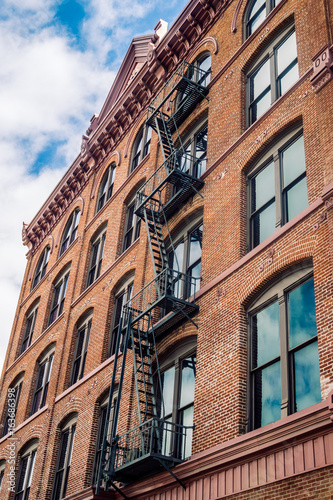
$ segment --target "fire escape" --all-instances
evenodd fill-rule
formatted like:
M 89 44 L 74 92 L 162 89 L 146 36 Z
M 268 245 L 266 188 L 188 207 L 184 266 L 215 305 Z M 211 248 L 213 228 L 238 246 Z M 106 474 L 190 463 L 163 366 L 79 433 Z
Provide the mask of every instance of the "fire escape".
M 178 132 L 178 127 L 200 101 L 207 97 L 206 79 L 210 73 L 184 61 L 167 82 L 148 107 L 147 123 L 157 132 L 163 157 L 163 163 L 137 192 L 135 212 L 146 223 L 148 238 L 155 277 L 124 305 L 117 338 L 115 352 L 122 351 L 122 359 L 115 356 L 96 490 L 97 495 L 102 484 L 107 491 L 110 485 L 126 498 L 117 483 L 130 483 L 165 468 L 181 483 L 169 468 L 184 460 L 188 427 L 164 419 L 164 406 L 156 343 L 159 337 L 166 335 L 170 328 L 184 318 L 193 322 L 192 316 L 198 309 L 194 295 L 199 286 L 198 279 L 183 273 L 179 268 L 167 221 L 191 195 L 198 193 L 204 182 L 200 179 L 202 164 L 206 159 L 193 157 L 185 149 Z M 136 426 L 123 435 L 117 435 L 117 427 L 127 354 L 132 349 L 138 414 Z M 166 238 L 168 242 L 168 248 L 175 258 L 173 268 L 169 267 Z M 112 408 L 113 395 L 117 389 L 116 402 Z M 120 373 L 117 378 L 118 360 L 121 364 Z

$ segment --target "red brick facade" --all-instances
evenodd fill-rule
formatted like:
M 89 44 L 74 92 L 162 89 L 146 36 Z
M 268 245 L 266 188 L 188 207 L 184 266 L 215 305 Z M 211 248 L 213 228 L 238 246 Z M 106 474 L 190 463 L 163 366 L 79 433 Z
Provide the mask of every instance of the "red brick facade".
M 115 300 L 125 282 L 133 282 L 133 296 L 154 277 L 145 224 L 141 223 L 140 236 L 123 252 L 127 208 L 138 189 L 163 162 L 157 134 L 153 132 L 149 153 L 130 174 L 132 148 L 137 134 L 146 119 L 147 105 L 183 59 L 193 63 L 202 53 L 211 53 L 211 75 L 208 98 L 202 100 L 178 129 L 184 139 L 201 123 L 208 122 L 207 163 L 202 190 L 188 199 L 168 222 L 172 237 L 202 221 L 201 286 L 195 297 L 200 310 L 193 318 L 198 328 L 188 320 L 173 327 L 158 344 L 159 357 L 162 361 L 186 339 L 196 339 L 197 348 L 192 451 L 191 457 L 172 469 L 186 490 L 166 471 L 122 488 L 128 498 L 140 500 L 261 499 L 331 499 L 333 494 L 332 468 L 333 462 L 333 315 L 333 195 L 332 108 L 333 88 L 332 1 L 281 0 L 249 37 L 243 33 L 249 0 L 209 1 L 192 0 L 162 40 L 142 37 L 146 61 L 126 87 L 125 68 L 134 68 L 135 56 L 126 62 L 100 116 L 92 121 L 79 156 L 22 236 L 29 249 L 25 274 L 1 380 L 0 394 L 1 424 L 6 425 L 8 391 L 23 376 L 13 435 L 0 437 L 0 471 L 4 471 L 0 494 L 2 500 L 15 498 L 8 488 L 11 458 L 10 446 L 15 438 L 15 478 L 19 477 L 19 465 L 31 445 L 36 451 L 29 499 L 52 499 L 61 434 L 73 415 L 77 422 L 66 494 L 67 499 L 122 498 L 112 488 L 97 497 L 91 484 L 98 428 L 99 407 L 110 387 L 114 357 L 108 355 Z M 320 377 L 321 401 L 260 428 L 249 429 L 249 310 L 261 294 L 284 277 L 305 267 L 313 268 Z M 275 232 L 251 249 L 249 243 L 248 202 L 251 169 L 274 144 L 293 130 L 303 130 L 308 204 L 294 217 L 276 228 Z M 249 69 L 278 35 L 294 24 L 297 44 L 298 79 L 249 127 L 247 123 L 247 92 Z M 138 424 L 132 365 L 129 355 L 122 392 L 118 433 L 122 434 Z M 70 386 L 78 327 L 91 315 L 92 321 L 82 377 Z M 45 403 L 31 416 L 39 366 L 51 350 L 55 351 Z M 93 241 L 106 230 L 100 276 L 86 289 Z M 117 165 L 112 196 L 96 214 L 101 179 L 112 161 Z M 60 248 L 67 222 L 76 207 L 82 211 L 75 238 L 60 256 Z M 69 278 L 62 311 L 49 326 L 49 316 L 54 304 L 54 291 L 69 270 Z M 20 355 L 28 314 L 39 304 L 30 346 Z M 51 248 L 46 273 L 31 290 L 37 264 L 47 244 Z M 112 94 L 123 85 L 123 91 L 112 99 Z M 326 49 L 325 60 L 316 66 Z

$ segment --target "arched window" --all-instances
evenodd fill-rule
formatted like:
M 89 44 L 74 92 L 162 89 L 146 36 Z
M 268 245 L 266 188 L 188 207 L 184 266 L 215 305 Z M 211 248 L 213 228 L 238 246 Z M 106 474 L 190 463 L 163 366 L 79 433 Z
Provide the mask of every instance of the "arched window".
M 90 260 L 86 287 L 88 287 L 99 277 L 101 269 L 103 257 L 105 239 L 106 237 L 106 227 L 104 230 L 100 231 L 96 237 L 91 241 Z
M 314 281 L 311 268 L 306 267 L 296 270 L 268 289 L 261 296 L 248 310 L 249 342 L 250 349 L 248 353 L 248 430 L 258 428 L 317 403 L 321 401 L 320 378 L 318 351 L 314 286 Z
M 92 312 L 79 322 L 76 331 L 76 339 L 73 360 L 71 376 L 69 386 L 74 384 L 83 377 L 84 373 L 85 362 L 88 348 L 91 327 L 92 321 Z
M 30 308 L 25 317 L 25 323 L 23 337 L 21 346 L 20 350 L 20 354 L 21 354 L 30 346 L 32 339 L 33 334 L 38 310 L 39 300 L 38 298 L 38 301 L 34 303 L 34 305 Z
M 269 13 L 281 0 L 251 0 L 248 4 L 246 10 L 245 9 L 244 24 L 245 38 L 249 37 L 261 24 L 265 19 Z
M 270 148 L 250 170 L 247 177 L 248 193 L 248 248 L 252 249 L 274 233 L 276 229 L 290 220 L 303 210 L 308 204 L 304 143 L 302 129 L 292 131 L 284 136 Z
M 52 367 L 55 347 L 47 348 L 47 351 L 41 358 L 38 363 L 38 368 L 35 387 L 34 392 L 32 405 L 30 415 L 32 415 L 35 413 L 46 404 L 46 401 L 48 390 Z
M 5 468 L 6 464 L 6 461 L 4 460 L 0 460 L 0 489 L 1 491 L 1 486 L 3 481 Z
M 80 216 L 80 210 L 76 209 L 71 215 L 67 223 L 64 231 L 62 237 L 60 248 L 59 256 L 62 255 L 69 246 L 75 239 L 77 234 L 77 232 Z
M 143 158 L 147 156 L 150 150 L 150 144 L 151 140 L 152 130 L 151 126 L 147 126 L 146 123 L 140 130 L 135 139 L 134 144 L 132 150 L 131 161 L 130 172 L 133 172 L 135 168 L 136 168 Z
M 52 324 L 62 313 L 65 299 L 66 295 L 67 287 L 69 276 L 69 270 L 66 270 L 56 282 L 54 283 L 53 290 L 50 313 L 49 317 L 48 326 Z
M 17 422 L 15 422 L 15 418 L 18 406 L 24 377 L 24 373 L 19 374 L 13 382 L 8 389 L 7 408 L 5 415 L 5 419 L 2 433 L 2 437 L 13 431 L 17 424 Z
M 38 441 L 34 440 L 33 442 L 22 451 L 22 455 L 20 459 L 19 471 L 18 476 L 15 495 L 13 500 L 28 500 L 31 486 L 36 455 L 37 451 Z
M 134 241 L 139 237 L 140 233 L 141 221 L 140 217 L 135 214 L 135 195 L 128 204 L 126 210 L 126 215 L 124 231 L 123 244 L 122 252 L 129 248 Z
M 61 431 L 60 443 L 57 461 L 55 478 L 52 495 L 52 500 L 59 500 L 65 497 L 66 493 L 71 462 L 73 449 L 76 426 L 77 414 L 76 414 L 65 423 Z
M 191 341 L 186 342 L 180 346 L 172 353 L 160 364 L 161 376 L 161 388 L 162 394 L 158 389 L 157 401 L 158 405 L 159 417 L 165 420 L 165 422 L 172 422 L 187 427 L 186 434 L 186 441 L 182 442 L 179 436 L 177 443 L 170 439 L 165 445 L 166 453 L 183 459 L 189 457 L 191 454 L 193 426 L 194 394 L 196 370 L 196 341 L 192 339 Z M 168 433 L 166 431 L 166 439 Z M 165 425 L 167 430 L 167 423 Z
M 111 197 L 112 196 L 115 177 L 116 171 L 116 164 L 113 162 L 107 169 L 103 176 L 99 189 L 98 193 L 98 197 L 96 213 L 100 210 Z
M 39 259 L 36 267 L 32 284 L 32 289 L 39 283 L 46 273 L 47 266 L 49 258 L 50 252 L 50 245 L 47 245 L 44 249 Z
M 109 356 L 115 355 L 116 342 L 119 329 L 120 321 L 122 321 L 122 327 L 124 328 L 126 319 L 123 315 L 123 306 L 132 298 L 133 288 L 133 273 L 132 275 L 125 280 L 117 289 L 115 293 L 114 305 L 112 312 L 112 322 L 110 338 L 109 351 Z
M 192 129 L 190 133 L 183 139 L 185 154 L 179 155 L 179 169 L 183 172 L 199 179 L 204 172 L 205 172 L 207 163 L 207 147 L 208 127 L 207 122 Z

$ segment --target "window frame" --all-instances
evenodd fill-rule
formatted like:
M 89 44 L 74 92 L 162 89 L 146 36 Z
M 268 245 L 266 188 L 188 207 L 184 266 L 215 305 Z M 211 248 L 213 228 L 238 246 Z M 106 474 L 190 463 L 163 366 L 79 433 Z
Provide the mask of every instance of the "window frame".
M 289 294 L 301 286 L 313 279 L 313 269 L 307 262 L 302 265 L 297 266 L 297 270 L 291 269 L 284 273 L 276 283 L 266 288 L 261 294 L 247 309 L 247 345 L 248 349 L 247 360 L 247 432 L 262 427 L 256 424 L 256 410 L 255 399 L 256 395 L 255 380 L 255 374 L 279 361 L 280 365 L 281 395 L 281 414 L 278 420 L 295 413 L 297 411 L 295 405 L 296 391 L 294 385 L 295 380 L 293 370 L 293 354 L 318 341 L 318 334 L 290 348 L 289 347 L 288 306 L 288 298 Z M 266 309 L 274 303 L 278 304 L 279 316 L 279 327 L 280 349 L 280 355 L 266 361 L 257 367 L 253 367 L 254 361 L 253 345 L 254 343 L 254 334 L 252 331 L 252 318 L 262 311 Z
M 9 412 L 8 401 L 7 404 L 7 409 L 5 412 L 5 416 L 4 423 L 2 431 L 1 436 L 2 437 L 6 436 L 10 431 L 9 430 L 9 420 L 13 418 L 15 418 L 19 402 L 24 376 L 24 372 L 19 375 L 9 387 L 12 393 L 14 388 L 15 392 L 15 407 L 14 412 L 11 412 L 11 416 Z
M 76 333 L 75 346 L 72 364 L 69 386 L 70 387 L 83 378 L 88 347 L 91 330 L 92 320 L 92 311 L 86 318 L 79 322 L 76 328 Z M 82 346 L 80 352 L 79 351 L 80 335 L 82 334 L 83 336 Z
M 45 276 L 48 263 L 51 251 L 51 249 L 50 245 L 47 245 L 44 249 L 40 257 L 36 266 L 32 282 L 31 291 L 34 289 L 43 278 Z
M 103 258 L 103 254 L 104 250 L 106 235 L 106 227 L 102 230 L 101 230 L 95 238 L 93 238 L 90 244 L 90 251 L 89 266 L 87 276 L 86 288 L 92 285 L 100 275 Z
M 6 460 L 1 460 L 0 463 L 0 490 L 1 492 L 1 487 L 4 476 L 4 472 L 6 467 Z
M 99 187 L 97 200 L 96 207 L 96 215 L 100 211 L 111 197 L 112 197 L 116 172 L 117 167 L 115 162 L 112 162 L 108 167 L 105 172 L 103 176 Z
M 69 269 L 62 273 L 61 277 L 54 283 L 52 291 L 52 296 L 49 316 L 48 325 L 49 326 L 54 323 L 57 318 L 60 317 L 63 311 L 64 303 L 66 296 L 70 271 Z
M 108 357 L 111 357 L 112 355 L 116 355 L 115 350 L 116 345 L 117 337 L 119 333 L 119 329 L 120 319 L 124 320 L 122 313 L 123 308 L 124 304 L 128 302 L 132 298 L 133 294 L 134 277 L 131 273 L 131 275 L 116 291 L 114 295 L 114 300 L 113 304 L 112 317 L 110 332 L 110 338 L 108 352 Z M 122 325 L 122 332 L 126 326 L 126 317 L 125 321 Z M 120 346 L 122 343 L 120 341 Z
M 130 165 L 130 169 L 129 173 L 132 173 L 138 166 L 145 157 L 149 154 L 150 150 L 152 131 L 153 130 L 151 126 L 144 123 L 140 128 L 134 140 L 132 148 Z
M 181 170 L 196 178 L 200 178 L 206 170 L 207 164 L 207 149 L 206 147 L 205 155 L 197 156 L 197 144 L 198 136 L 206 130 L 206 136 L 208 140 L 208 120 L 206 119 L 202 121 L 189 132 L 182 141 L 184 145 L 182 149 L 191 157 L 190 164 L 187 169 L 185 169 L 187 162 L 186 158 L 184 164 L 179 165 L 180 170 Z M 203 161 L 200 166 L 200 176 L 199 173 L 199 161 L 192 160 L 194 159 Z M 204 166 L 202 167 L 202 163 Z
M 77 415 L 75 415 L 61 428 L 61 432 L 57 458 L 55 474 L 53 486 L 52 491 L 52 500 L 59 500 L 65 497 L 67 489 L 69 473 L 72 459 L 76 427 Z M 64 463 L 60 469 L 62 450 L 65 439 L 65 435 L 69 435 L 65 447 L 65 452 Z M 58 494 L 57 490 L 59 478 L 60 476 L 60 489 Z
M 36 319 L 38 311 L 39 303 L 39 298 L 37 302 L 32 306 L 28 312 L 25 317 L 25 324 L 24 329 L 23 336 L 19 353 L 19 355 L 23 354 L 28 348 L 31 344 L 33 334 L 35 326 Z
M 61 240 L 59 253 L 59 257 L 64 253 L 75 240 L 77 235 L 78 227 L 80 220 L 81 215 L 81 211 L 78 207 L 74 209 L 69 218 L 64 229 Z
M 141 219 L 134 213 L 135 207 L 135 195 L 131 200 L 126 207 L 126 214 L 125 219 L 123 240 L 122 247 L 122 254 L 140 237 Z M 129 226 L 130 221 L 133 223 Z
M 264 115 L 274 102 L 292 87 L 299 78 L 297 46 L 297 39 L 296 42 L 296 58 L 282 71 L 281 75 L 277 75 L 277 51 L 289 37 L 295 33 L 295 38 L 296 36 L 295 24 L 290 24 L 271 40 L 247 70 L 245 75 L 246 99 L 246 128 L 250 127 L 253 124 L 263 115 Z M 268 84 L 255 99 L 251 100 L 252 79 L 263 67 L 266 62 L 269 62 L 269 82 Z M 290 86 L 285 92 L 281 92 L 281 90 L 278 86 L 279 77 L 283 74 L 287 74 L 296 65 L 298 75 L 297 79 Z M 270 104 L 261 114 L 254 119 L 253 114 L 252 107 L 255 102 L 259 102 L 262 98 L 265 95 L 270 92 Z
M 298 126 L 293 128 L 287 133 L 282 136 L 269 147 L 266 150 L 248 171 L 246 176 L 247 194 L 247 251 L 254 249 L 263 242 L 266 238 L 258 243 L 255 243 L 254 238 L 253 220 L 256 214 L 262 211 L 263 207 L 268 206 L 273 198 L 267 201 L 260 207 L 252 210 L 252 201 L 253 196 L 252 189 L 252 183 L 258 174 L 264 171 L 267 166 L 273 162 L 274 166 L 274 180 L 275 226 L 275 230 L 283 226 L 293 218 L 288 219 L 287 208 L 285 197 L 287 190 L 291 185 L 295 185 L 303 179 L 307 179 L 307 172 L 305 163 L 305 170 L 289 183 L 287 186 L 283 187 L 283 165 L 282 154 L 299 139 L 304 136 L 302 126 Z
M 47 397 L 49 384 L 53 363 L 55 351 L 55 347 L 50 347 L 47 351 L 42 357 L 38 363 L 38 366 L 34 391 L 30 413 L 30 416 L 36 413 L 37 411 L 45 406 Z M 39 381 L 41 372 L 42 376 L 41 385 L 39 385 Z M 37 408 L 35 408 L 37 400 L 38 402 Z M 42 367 L 45 367 L 43 373 L 42 371 Z M 40 398 L 38 399 L 39 394 L 41 394 Z
M 16 483 L 15 491 L 14 500 L 28 500 L 31 486 L 34 469 L 35 461 L 37 452 L 38 442 L 33 442 L 22 454 L 20 458 L 19 471 Z M 22 487 L 19 491 L 19 486 L 22 481 Z M 23 481 L 22 478 L 22 473 L 23 475 Z M 24 468 L 24 463 L 26 465 Z
M 243 37 L 244 41 L 252 35 L 263 23 L 269 14 L 281 1 L 282 0 L 265 0 L 264 4 L 266 5 L 259 10 L 264 11 L 265 11 L 265 18 L 259 23 L 255 29 L 250 32 L 249 27 L 249 16 L 252 9 L 252 7 L 256 1 L 257 0 L 253 0 L 249 2 L 248 3 L 245 10 L 243 21 L 243 31 L 244 35 Z

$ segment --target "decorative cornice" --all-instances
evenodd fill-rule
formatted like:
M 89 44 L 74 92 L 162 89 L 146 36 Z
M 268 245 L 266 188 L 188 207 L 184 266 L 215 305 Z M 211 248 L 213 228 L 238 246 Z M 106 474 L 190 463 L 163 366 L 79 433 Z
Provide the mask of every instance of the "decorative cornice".
M 329 81 L 333 80 L 333 46 L 329 47 L 330 46 L 326 45 L 316 54 L 312 60 L 313 62 L 313 74 L 310 79 L 313 89 L 317 94 Z

